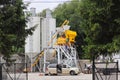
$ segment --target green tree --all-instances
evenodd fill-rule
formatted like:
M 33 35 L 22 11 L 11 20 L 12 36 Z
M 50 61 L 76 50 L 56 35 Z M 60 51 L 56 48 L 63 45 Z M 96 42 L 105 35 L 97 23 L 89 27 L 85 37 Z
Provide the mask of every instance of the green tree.
M 27 8 L 26 7 L 23 3 L 22 0 L 0 0 L 0 53 L 4 55 L 5 59 L 7 59 L 8 60 L 12 54 L 20 52 L 24 52 L 25 38 L 28 36 L 26 35 L 32 34 L 32 33 L 34 29 L 35 28 L 25 29 L 27 27 L 26 24 L 26 23 L 28 19 L 26 18 L 23 10 Z
M 71 0 L 73 1 L 61 4 L 58 5 L 53 12 L 54 17 L 56 18 L 57 26 L 60 26 L 63 22 L 63 21 L 67 19 L 68 20 L 70 21 L 69 25 L 71 26 L 71 30 L 73 30 L 77 32 L 76 43 L 75 42 L 77 49 L 77 50 L 79 54 L 80 58 L 82 58 L 82 55 L 83 51 L 81 46 L 85 44 L 84 40 L 83 40 L 85 35 L 84 34 L 80 25 L 81 20 L 80 7 L 81 1 L 79 0 Z
M 120 21 L 119 23 L 120 17 L 120 10 L 119 12 L 120 5 L 118 5 L 120 2 L 119 0 L 114 1 L 114 0 L 85 0 L 87 1 L 82 0 L 81 2 L 81 6 L 80 10 L 81 14 L 81 24 L 80 24 L 82 28 L 83 29 L 86 36 L 85 39 L 86 43 L 87 43 L 83 48 L 85 51 L 85 53 L 93 54 L 97 56 L 100 54 L 106 55 L 110 55 L 111 53 L 116 52 L 120 50 Z
M 100 54 L 106 55 L 120 50 L 120 14 L 120 4 L 119 6 L 120 1 L 118 0 L 71 0 L 73 1 L 62 4 L 58 5 L 58 6 L 54 11 L 53 13 L 57 20 L 57 26 L 60 26 L 59 22 L 60 23 L 61 23 L 66 19 L 68 19 L 70 21 L 71 29 L 77 31 L 78 36 L 77 36 L 76 40 L 76 44 L 78 47 L 77 46 L 78 51 L 84 51 L 84 54 L 86 58 L 90 58 L 91 56 L 91 54 L 93 54 L 97 56 Z M 82 49 L 81 47 L 82 45 Z

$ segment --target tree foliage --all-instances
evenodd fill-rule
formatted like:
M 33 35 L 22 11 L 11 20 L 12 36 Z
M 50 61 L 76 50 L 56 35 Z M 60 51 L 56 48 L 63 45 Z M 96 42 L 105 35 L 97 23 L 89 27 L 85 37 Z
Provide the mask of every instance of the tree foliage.
M 84 52 L 85 57 L 90 57 L 92 53 L 93 54 L 98 56 L 100 54 L 106 55 L 120 50 L 120 14 L 120 1 L 118 0 L 79 0 L 72 0 L 72 1 L 67 3 L 61 4 L 55 9 L 54 14 L 57 20 L 57 25 L 59 25 L 58 23 L 62 22 L 66 19 L 68 19 L 70 21 L 71 29 L 77 31 L 78 35 L 76 39 L 76 43 L 78 46 L 78 50 L 82 49 Z M 80 48 L 81 47 L 83 48 Z
M 81 7 L 80 11 L 85 11 L 83 12 L 85 13 L 81 12 L 82 21 L 81 24 L 80 24 L 84 31 L 86 36 L 85 39 L 85 40 L 87 44 L 88 45 L 85 45 L 83 49 L 87 52 L 85 53 L 89 53 L 94 54 L 95 52 L 97 56 L 98 55 L 97 53 L 105 55 L 110 54 L 112 53 L 120 50 L 120 26 L 119 28 L 120 24 L 119 22 L 120 14 L 119 16 L 120 11 L 119 10 L 120 6 L 117 4 L 120 3 L 120 1 L 119 0 L 113 1 L 115 0 L 99 0 L 101 1 L 95 0 L 90 0 L 84 1 L 84 0 L 80 3 L 82 4 Z
M 4 55 L 4 57 L 8 58 L 6 59 L 10 58 L 11 55 L 15 53 L 21 52 L 21 51 L 23 52 L 24 51 L 25 39 L 26 38 L 28 34 L 32 34 L 32 32 L 34 29 L 35 28 L 25 29 L 27 20 L 28 20 L 25 16 L 24 11 L 22 10 L 26 9 L 26 7 L 23 3 L 22 0 L 0 0 L 0 53 Z
M 85 44 L 84 40 L 83 40 L 85 35 L 84 34 L 80 26 L 80 24 L 81 18 L 79 8 L 80 10 L 80 1 L 78 0 L 72 0 L 71 2 L 63 3 L 64 4 L 59 4 L 55 9 L 53 13 L 54 17 L 55 17 L 57 22 L 57 26 L 60 26 L 65 19 L 66 21 L 66 19 L 70 21 L 69 25 L 71 26 L 71 30 L 75 30 L 76 31 L 78 36 L 76 38 L 76 44 L 75 42 L 77 49 L 77 50 L 80 56 L 81 59 L 82 57 L 82 55 L 83 51 L 81 47 L 81 45 Z

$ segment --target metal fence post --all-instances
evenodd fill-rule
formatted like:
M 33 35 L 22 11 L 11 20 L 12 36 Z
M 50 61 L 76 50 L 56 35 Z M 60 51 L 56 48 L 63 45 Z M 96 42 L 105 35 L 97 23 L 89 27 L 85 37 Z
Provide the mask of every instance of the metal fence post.
M 95 80 L 95 56 L 93 54 L 92 62 L 93 60 L 92 67 L 92 77 L 93 79 L 91 80 Z
M 0 80 L 2 80 L 2 63 L 0 63 Z
M 28 80 L 28 70 L 26 73 L 26 80 Z M 26 67 L 27 70 L 27 63 L 25 63 Z
M 118 69 L 119 71 L 118 66 L 118 60 L 116 63 L 117 68 L 116 75 L 116 80 L 118 80 Z
M 16 80 L 16 63 L 14 63 L 14 80 Z

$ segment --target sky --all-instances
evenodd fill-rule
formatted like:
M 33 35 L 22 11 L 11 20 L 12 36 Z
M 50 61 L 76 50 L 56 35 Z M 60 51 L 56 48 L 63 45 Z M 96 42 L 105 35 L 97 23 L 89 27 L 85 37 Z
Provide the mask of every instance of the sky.
M 49 8 L 49 9 L 54 10 L 54 8 L 58 6 L 58 4 L 61 4 L 66 1 L 71 1 L 69 0 L 23 0 L 24 4 L 25 3 L 31 2 L 30 3 L 28 7 L 28 10 L 30 10 L 30 8 L 34 7 L 32 8 L 36 8 L 36 12 L 38 13 L 43 11 L 42 10 Z

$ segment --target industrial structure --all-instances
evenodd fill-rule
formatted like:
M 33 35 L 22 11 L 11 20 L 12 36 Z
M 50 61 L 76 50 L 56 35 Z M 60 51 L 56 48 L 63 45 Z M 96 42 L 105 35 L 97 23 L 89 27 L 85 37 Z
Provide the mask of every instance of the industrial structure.
M 49 9 L 47 9 L 46 18 L 41 17 L 36 15 L 36 11 L 35 8 L 31 8 L 30 10 L 31 16 L 30 15 L 29 20 L 27 24 L 27 28 L 30 28 L 36 26 L 35 31 L 34 30 L 33 35 L 29 35 L 26 40 L 25 43 L 26 41 L 25 50 L 25 55 L 28 56 L 29 56 L 30 60 L 28 63 L 32 64 L 33 63 L 35 59 L 34 57 L 39 53 L 46 47 L 47 47 L 47 43 L 51 38 L 55 31 L 56 27 L 56 21 L 53 17 L 52 19 L 51 13 Z
M 31 12 L 32 15 L 29 17 L 29 20 L 27 24 L 28 27 L 26 28 L 32 28 L 30 27 L 36 26 L 36 28 L 34 32 L 33 31 L 33 35 L 30 36 L 30 35 L 27 37 L 26 42 L 25 49 L 25 53 L 29 53 L 27 54 L 32 53 L 36 53 L 36 54 L 41 52 L 41 49 L 42 51 L 44 47 L 47 47 L 47 43 L 51 38 L 55 31 L 56 27 L 56 21 L 53 17 L 52 19 L 49 9 L 45 12 L 47 12 L 46 14 L 46 18 L 40 17 L 41 16 L 36 16 L 35 9 L 36 8 L 31 8 L 30 12 Z
M 32 12 L 33 16 L 30 17 L 30 20 L 28 24 L 28 28 L 33 26 L 37 24 L 38 26 L 34 32 L 32 36 L 28 36 L 28 38 L 26 40 L 27 43 L 25 47 L 25 52 L 30 58 L 30 64 L 27 69 L 23 70 L 25 71 L 29 71 L 33 72 L 35 71 L 46 72 L 46 69 L 47 65 L 54 63 L 58 64 L 65 65 L 68 67 L 78 67 L 77 60 L 77 55 L 76 48 L 74 44 L 75 42 L 75 38 L 77 35 L 78 34 L 74 31 L 68 29 L 70 29 L 70 26 L 68 26 L 69 21 L 67 20 L 65 20 L 61 26 L 57 28 L 56 27 L 56 23 L 55 19 L 52 18 L 49 10 L 46 11 L 46 18 L 44 18 L 36 17 L 34 13 L 35 11 L 33 8 L 31 12 Z

